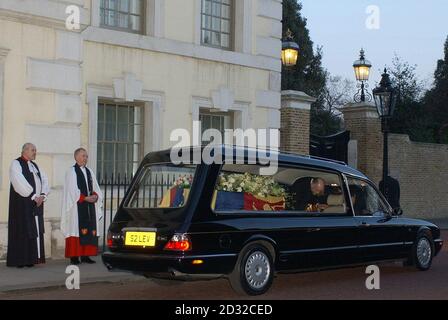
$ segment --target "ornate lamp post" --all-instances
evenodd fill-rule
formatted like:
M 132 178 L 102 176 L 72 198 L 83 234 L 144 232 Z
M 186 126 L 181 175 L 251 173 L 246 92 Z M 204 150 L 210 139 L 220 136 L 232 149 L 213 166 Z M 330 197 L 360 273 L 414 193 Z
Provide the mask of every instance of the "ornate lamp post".
M 388 134 L 389 130 L 388 125 L 388 121 L 393 115 L 396 103 L 397 97 L 397 91 L 392 85 L 389 74 L 385 68 L 381 81 L 378 87 L 373 90 L 373 94 L 377 111 L 381 120 L 383 136 L 384 140 L 383 147 L 383 181 L 381 190 L 387 199 L 386 190 L 386 183 L 388 175 Z
M 282 42 L 282 52 L 281 56 L 282 64 L 284 67 L 289 68 L 294 67 L 297 63 L 299 52 L 300 49 L 298 44 L 297 43 L 293 41 L 293 35 L 290 29 L 288 29 L 286 33 L 286 37 L 285 38 Z
M 364 102 L 373 100 L 371 94 L 365 91 L 368 87 L 368 82 L 370 73 L 370 69 L 373 65 L 369 61 L 365 59 L 365 53 L 363 49 L 361 49 L 360 54 L 360 59 L 355 61 L 353 65 L 355 73 L 356 80 L 360 82 L 358 85 L 359 91 L 355 94 L 354 98 L 355 102 Z

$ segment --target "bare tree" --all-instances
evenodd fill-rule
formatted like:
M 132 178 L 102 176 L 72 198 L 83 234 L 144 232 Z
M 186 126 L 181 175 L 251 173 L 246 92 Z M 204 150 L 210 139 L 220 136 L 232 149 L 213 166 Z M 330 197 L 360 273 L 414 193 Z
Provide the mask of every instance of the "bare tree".
M 322 93 L 319 98 L 323 102 L 317 106 L 315 104 L 311 111 L 311 133 L 320 136 L 325 136 L 337 133 L 343 129 L 342 120 L 342 115 L 339 109 L 352 100 L 353 94 L 353 90 L 355 86 L 353 82 L 347 79 L 344 79 L 340 76 L 332 76 L 326 71 L 326 85 Z
M 353 99 L 355 85 L 354 82 L 348 79 L 345 79 L 340 76 L 332 76 L 327 72 L 327 77 L 326 86 L 323 93 L 324 105 L 327 111 L 334 113 L 339 113 L 339 109 L 348 103 Z

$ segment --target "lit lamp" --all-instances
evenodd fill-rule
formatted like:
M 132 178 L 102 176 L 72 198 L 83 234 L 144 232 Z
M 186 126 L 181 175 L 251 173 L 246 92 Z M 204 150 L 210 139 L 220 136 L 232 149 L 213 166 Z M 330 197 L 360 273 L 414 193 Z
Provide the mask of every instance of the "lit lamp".
M 356 80 L 360 82 L 358 85 L 359 91 L 356 93 L 354 98 L 355 102 L 363 102 L 372 100 L 372 95 L 364 90 L 368 87 L 368 82 L 370 73 L 370 69 L 373 65 L 369 61 L 365 59 L 365 53 L 363 49 L 361 49 L 360 54 L 360 59 L 354 62 L 353 66 L 355 73 Z
M 397 95 L 397 91 L 392 85 L 389 74 L 385 68 L 381 81 L 378 87 L 373 90 L 373 94 L 378 114 L 381 120 L 383 136 L 384 141 L 383 144 L 383 181 L 381 190 L 386 198 L 388 198 L 386 193 L 387 193 L 386 183 L 388 175 L 388 134 L 389 130 L 387 120 L 391 118 L 393 114 L 395 108 Z
M 289 68 L 294 67 L 297 63 L 299 52 L 299 45 L 295 42 L 293 41 L 293 37 L 292 33 L 290 29 L 288 29 L 286 33 L 286 38 L 282 43 L 282 53 L 281 57 L 283 66 L 287 68 Z

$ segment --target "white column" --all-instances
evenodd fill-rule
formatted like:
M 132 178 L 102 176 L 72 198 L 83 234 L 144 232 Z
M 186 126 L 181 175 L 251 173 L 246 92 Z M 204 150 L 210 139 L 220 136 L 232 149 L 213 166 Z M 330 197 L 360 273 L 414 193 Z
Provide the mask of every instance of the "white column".
M 9 49 L 0 48 L 0 189 L 2 189 L 2 180 L 3 176 L 2 176 L 3 154 L 3 124 L 4 118 L 3 120 L 4 96 L 4 78 L 5 64 L 6 58 L 9 52 Z
M 95 27 L 99 27 L 100 25 L 100 0 L 91 0 L 91 26 Z

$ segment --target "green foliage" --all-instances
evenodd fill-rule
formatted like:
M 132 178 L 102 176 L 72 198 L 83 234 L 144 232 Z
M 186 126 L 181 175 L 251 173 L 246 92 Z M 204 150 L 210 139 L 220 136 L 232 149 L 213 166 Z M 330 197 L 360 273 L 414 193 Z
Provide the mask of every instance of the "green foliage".
M 395 133 L 399 133 L 408 134 L 413 141 L 436 143 L 448 143 L 448 37 L 445 46 L 445 58 L 438 61 L 436 70 L 434 74 L 434 82 L 432 88 L 425 92 L 424 87 L 417 77 L 415 73 L 416 66 L 413 66 L 396 56 L 393 60 L 391 71 L 392 79 L 399 92 L 394 118 L 390 121 L 391 131 Z
M 321 135 L 334 130 L 340 120 L 333 116 L 333 112 L 325 111 L 325 106 L 324 91 L 326 86 L 327 74 L 322 65 L 322 56 L 323 54 L 321 46 L 314 50 L 312 41 L 307 26 L 307 21 L 301 14 L 302 5 L 295 0 L 283 0 L 283 34 L 285 34 L 289 28 L 293 34 L 293 41 L 299 44 L 300 48 L 298 61 L 296 66 L 291 68 L 283 68 L 282 73 L 282 90 L 293 90 L 302 91 L 318 99 L 312 106 L 311 123 L 311 133 Z
M 415 72 L 417 66 L 411 65 L 396 55 L 392 62 L 392 66 L 389 71 L 394 85 L 398 90 L 397 102 L 393 118 L 389 122 L 390 128 L 393 133 L 408 134 L 413 141 L 429 142 L 433 142 L 432 135 L 432 131 L 430 118 L 425 112 L 425 108 L 422 99 L 424 92 L 424 86 L 418 79 Z
M 432 138 L 436 143 L 448 143 L 448 36 L 444 48 L 444 58 L 438 61 L 436 70 L 434 74 L 434 82 L 432 87 L 426 94 L 424 98 L 425 112 L 429 115 L 430 119 Z
M 305 92 L 310 95 L 316 97 L 320 96 L 325 85 L 325 72 L 322 66 L 322 49 L 318 48 L 314 53 L 313 44 L 310 38 L 306 20 L 300 13 L 302 5 L 295 0 L 285 0 L 283 3 L 283 34 L 285 34 L 289 28 L 292 31 L 295 42 L 299 44 L 300 48 L 298 61 L 296 66 L 292 68 L 282 70 L 282 90 L 296 90 Z

